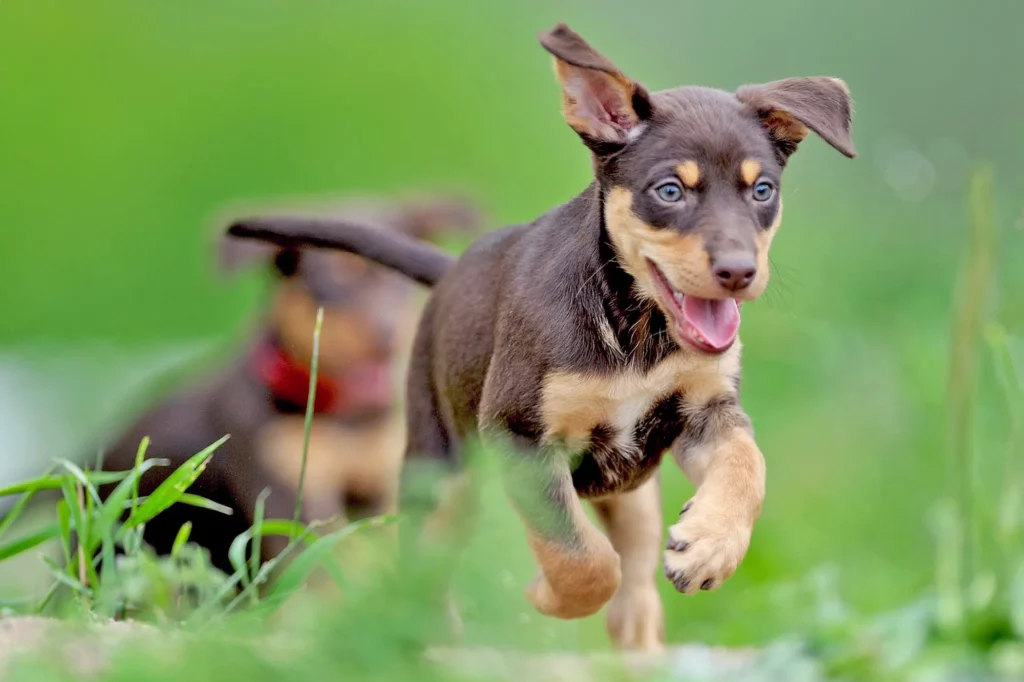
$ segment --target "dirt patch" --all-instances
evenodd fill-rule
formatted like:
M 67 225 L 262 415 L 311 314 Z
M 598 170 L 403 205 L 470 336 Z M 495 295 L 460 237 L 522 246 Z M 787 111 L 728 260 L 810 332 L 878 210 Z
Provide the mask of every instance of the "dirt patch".
M 127 639 L 157 632 L 152 626 L 130 621 L 109 621 L 86 624 L 71 623 L 37 616 L 0 617 L 0 679 L 6 679 L 8 666 L 14 657 L 44 650 L 52 657 L 57 657 L 72 670 L 83 676 L 91 676 L 101 671 L 107 653 Z

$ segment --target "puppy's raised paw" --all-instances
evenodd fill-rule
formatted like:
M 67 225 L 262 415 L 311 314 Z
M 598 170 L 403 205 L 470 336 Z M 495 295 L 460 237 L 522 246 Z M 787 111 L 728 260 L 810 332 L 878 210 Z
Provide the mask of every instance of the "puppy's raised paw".
M 688 506 L 680 522 L 669 528 L 669 536 L 664 557 L 665 574 L 678 591 L 688 594 L 701 590 L 715 590 L 735 572 L 745 555 L 750 543 L 751 525 L 740 522 L 730 515 L 717 512 L 713 505 L 696 502 Z

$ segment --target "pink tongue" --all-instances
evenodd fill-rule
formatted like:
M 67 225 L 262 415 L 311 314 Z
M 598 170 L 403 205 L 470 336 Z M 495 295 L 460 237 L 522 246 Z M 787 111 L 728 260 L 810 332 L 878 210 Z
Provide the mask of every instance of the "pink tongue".
M 684 296 L 683 307 L 684 318 L 706 341 L 709 345 L 718 350 L 726 348 L 735 340 L 740 324 L 740 316 L 738 306 L 733 298 L 713 300 Z

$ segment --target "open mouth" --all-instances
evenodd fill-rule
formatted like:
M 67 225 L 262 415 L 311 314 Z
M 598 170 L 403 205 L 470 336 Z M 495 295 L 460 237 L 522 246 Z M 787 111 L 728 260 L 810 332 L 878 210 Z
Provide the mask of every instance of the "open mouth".
M 648 258 L 647 262 L 652 275 L 664 309 L 671 325 L 675 328 L 676 336 L 685 340 L 696 349 L 709 353 L 722 353 L 729 349 L 736 340 L 740 324 L 739 306 L 734 298 L 707 299 L 686 295 L 674 288 L 657 265 Z

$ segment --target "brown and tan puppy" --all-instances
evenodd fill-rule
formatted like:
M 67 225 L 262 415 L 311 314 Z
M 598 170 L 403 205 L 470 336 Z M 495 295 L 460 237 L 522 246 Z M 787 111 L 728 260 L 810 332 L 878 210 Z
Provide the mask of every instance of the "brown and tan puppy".
M 231 516 L 179 504 L 147 525 L 144 539 L 160 553 L 168 552 L 182 523 L 192 521 L 191 539 L 210 550 L 214 565 L 233 573 L 227 554 L 232 540 L 252 525 L 256 497 L 267 487 L 266 518 L 292 518 L 300 470 L 315 320 L 319 305 L 324 307 L 314 419 L 311 430 L 304 493 L 305 520 L 351 519 L 393 511 L 405 443 L 395 371 L 407 357 L 419 305 L 415 286 L 399 274 L 352 254 L 275 246 L 222 239 L 219 254 L 222 267 L 230 271 L 255 262 L 270 263 L 275 279 L 266 311 L 255 334 L 231 366 L 164 399 L 136 419 L 105 454 L 104 467 L 109 470 L 131 469 L 141 438 L 151 437 L 147 457 L 169 459 L 172 466 L 152 469 L 142 478 L 141 494 L 148 494 L 184 460 L 227 434 L 231 437 L 217 452 L 191 491 L 234 509 Z M 472 206 L 459 200 L 422 198 L 404 201 L 367 200 L 323 208 L 326 215 L 364 220 L 378 232 L 425 240 L 446 230 L 468 231 L 479 227 L 481 217 Z M 263 560 L 279 553 L 286 538 L 267 537 L 263 544 Z
M 407 386 L 408 474 L 417 462 L 455 463 L 466 440 L 480 434 L 504 454 L 506 490 L 523 519 L 539 571 L 526 597 L 541 613 L 563 618 L 587 617 L 609 603 L 607 622 L 611 638 L 623 648 L 656 649 L 663 645 L 663 615 L 655 581 L 659 559 L 668 578 L 681 593 L 716 589 L 735 572 L 746 553 L 765 493 L 765 464 L 740 401 L 740 304 L 757 299 L 769 282 L 768 250 L 780 224 L 782 171 L 810 130 L 846 156 L 853 157 L 850 96 L 844 82 L 826 77 L 797 78 L 741 87 L 735 92 L 688 86 L 652 93 L 625 75 L 564 24 L 540 36 L 554 60 L 566 120 L 591 151 L 596 179 L 576 197 L 528 224 L 513 225 L 477 240 L 456 262 L 428 246 L 401 239 L 384 240 L 363 225 L 301 218 L 255 218 L 234 222 L 229 234 L 281 244 L 313 244 L 360 253 L 434 287 L 418 328 Z M 663 545 L 657 467 L 667 450 L 697 487 Z M 585 516 L 582 499 L 594 503 L 608 534 L 601 533 Z

